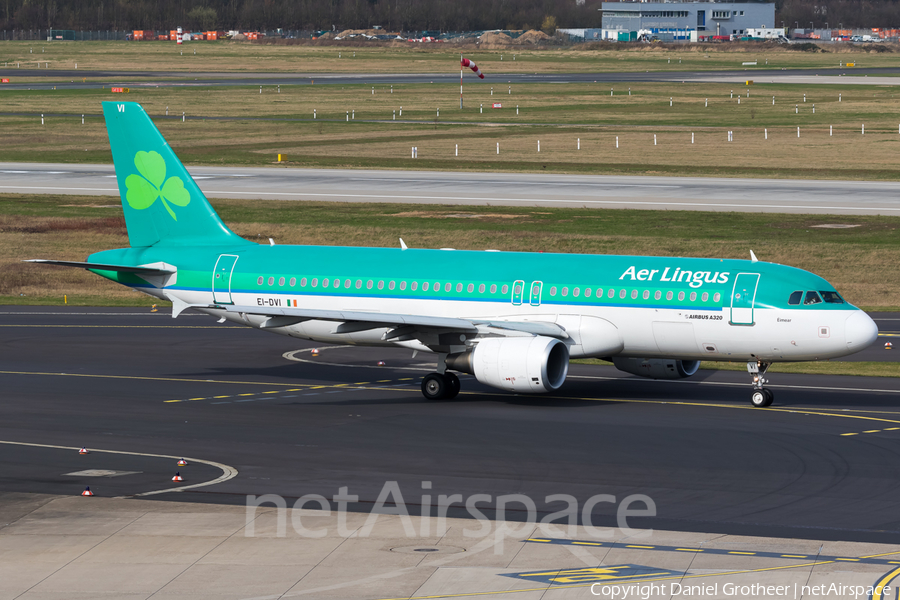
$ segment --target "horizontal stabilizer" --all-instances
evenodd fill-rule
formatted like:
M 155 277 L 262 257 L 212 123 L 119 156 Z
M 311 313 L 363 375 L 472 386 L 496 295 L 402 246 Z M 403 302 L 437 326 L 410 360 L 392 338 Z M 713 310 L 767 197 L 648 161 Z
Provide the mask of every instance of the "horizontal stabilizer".
M 132 266 L 70 261 L 63 261 L 39 259 L 31 259 L 22 261 L 27 262 L 60 266 L 73 267 L 98 270 L 131 273 L 142 275 L 168 275 L 177 272 L 172 270 L 149 267 Z

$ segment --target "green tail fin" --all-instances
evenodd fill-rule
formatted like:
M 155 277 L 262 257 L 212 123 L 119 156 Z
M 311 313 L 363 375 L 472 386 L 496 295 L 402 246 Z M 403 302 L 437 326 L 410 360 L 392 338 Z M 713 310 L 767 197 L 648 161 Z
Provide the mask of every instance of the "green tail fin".
M 103 102 L 103 109 L 131 247 L 146 247 L 156 245 L 238 245 L 249 243 L 235 234 L 224 224 L 142 107 L 135 102 Z

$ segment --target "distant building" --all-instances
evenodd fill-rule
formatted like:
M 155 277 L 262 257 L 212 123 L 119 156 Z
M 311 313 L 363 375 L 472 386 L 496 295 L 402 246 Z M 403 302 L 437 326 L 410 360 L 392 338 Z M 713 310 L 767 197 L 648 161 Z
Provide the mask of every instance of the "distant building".
M 715 36 L 722 37 L 726 36 L 739 38 L 752 28 L 774 28 L 775 3 L 751 2 L 602 2 L 602 19 L 603 39 L 625 40 L 624 32 L 636 32 L 630 39 L 635 39 L 639 31 L 649 31 L 662 40 L 695 40 Z

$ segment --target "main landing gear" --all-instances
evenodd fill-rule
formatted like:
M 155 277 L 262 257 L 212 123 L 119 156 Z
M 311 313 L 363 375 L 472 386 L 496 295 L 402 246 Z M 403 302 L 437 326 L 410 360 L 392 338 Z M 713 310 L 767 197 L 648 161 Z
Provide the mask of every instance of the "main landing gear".
M 460 382 L 458 377 L 452 372 L 446 372 L 444 373 L 432 373 L 424 377 L 421 386 L 422 392 L 426 399 L 433 400 L 438 400 L 442 399 L 447 400 L 455 398 L 460 393 Z
M 751 397 L 751 402 L 753 406 L 758 408 L 767 407 L 771 405 L 774 399 L 774 392 L 762 386 L 767 382 L 764 376 L 771 363 L 760 361 L 746 363 L 748 371 L 753 376 L 753 391 Z

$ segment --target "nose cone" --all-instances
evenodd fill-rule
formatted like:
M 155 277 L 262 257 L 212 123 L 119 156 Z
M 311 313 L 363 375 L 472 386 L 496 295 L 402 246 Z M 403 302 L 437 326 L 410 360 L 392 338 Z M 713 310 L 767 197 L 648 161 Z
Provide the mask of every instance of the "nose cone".
M 876 341 L 878 334 L 878 328 L 874 321 L 864 312 L 860 310 L 855 312 L 847 319 L 845 327 L 847 347 L 850 352 L 859 352 L 872 344 Z

